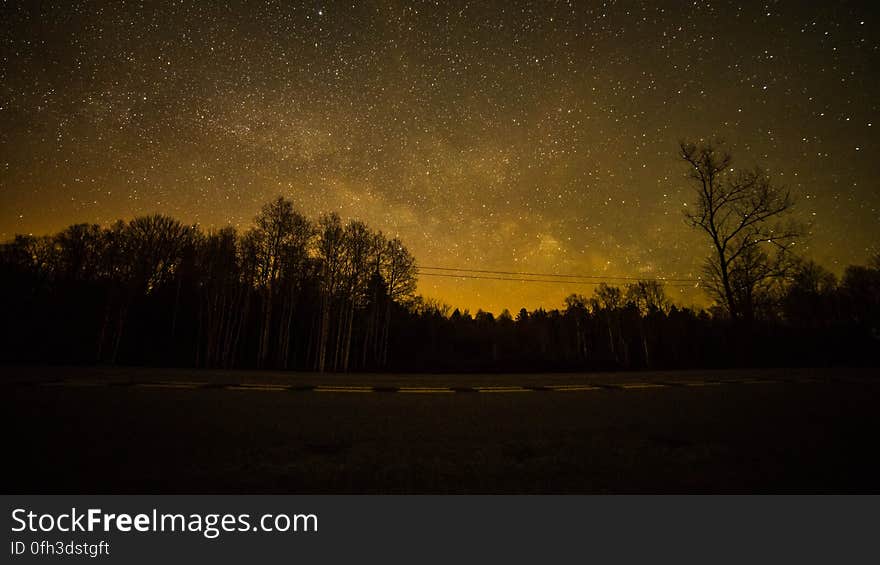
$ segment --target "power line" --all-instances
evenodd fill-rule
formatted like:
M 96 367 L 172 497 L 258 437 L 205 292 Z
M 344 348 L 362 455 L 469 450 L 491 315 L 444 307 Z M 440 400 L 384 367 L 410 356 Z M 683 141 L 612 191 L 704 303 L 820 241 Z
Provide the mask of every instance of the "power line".
M 639 277 L 607 275 L 586 275 L 564 274 L 545 273 L 514 271 L 489 270 L 483 269 L 459 268 L 420 266 L 419 269 L 455 272 L 477 273 L 503 275 L 533 276 L 544 277 L 579 279 L 596 279 L 601 281 L 608 280 L 631 280 L 635 281 L 644 280 L 655 280 L 663 282 L 667 281 L 674 282 L 690 282 L 697 283 L 701 279 L 678 277 L 672 277 L 668 278 L 658 277 Z
M 580 284 L 597 285 L 603 281 L 566 280 L 552 279 L 522 278 L 494 276 L 488 276 L 468 274 L 435 273 L 423 272 L 419 271 L 419 276 L 428 276 L 452 278 L 467 279 L 493 280 L 517 282 L 533 282 L 544 283 L 567 284 Z M 695 281 L 691 283 L 676 283 L 665 285 L 671 287 L 694 287 L 699 281 Z

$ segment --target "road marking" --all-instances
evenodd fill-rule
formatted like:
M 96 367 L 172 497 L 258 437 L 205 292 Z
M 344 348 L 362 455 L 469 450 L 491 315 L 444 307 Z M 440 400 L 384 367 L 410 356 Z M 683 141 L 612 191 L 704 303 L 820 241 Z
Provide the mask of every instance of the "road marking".
M 548 387 L 550 390 L 562 392 L 577 391 L 590 391 L 601 390 L 601 388 L 596 386 L 588 385 L 552 385 Z
M 483 393 L 495 393 L 518 392 L 533 392 L 532 390 L 525 388 L 521 386 L 480 386 L 476 387 L 472 387 L 478 392 Z
M 693 387 L 719 386 L 720 386 L 724 383 L 717 381 L 683 381 L 679 383 L 684 386 Z
M 315 392 L 333 392 L 356 393 L 370 393 L 374 392 L 374 388 L 370 386 L 340 386 L 322 385 L 315 388 Z
M 289 390 L 289 387 L 285 385 L 269 384 L 242 384 L 238 385 L 232 385 L 225 388 L 232 390 L 244 390 L 267 391 L 285 391 Z
M 420 393 L 424 394 L 433 393 L 453 393 L 457 392 L 450 388 L 432 387 L 400 387 L 396 392 L 405 393 Z
M 664 388 L 668 385 L 657 383 L 649 383 L 625 383 L 618 385 L 624 389 L 641 389 L 660 388 Z

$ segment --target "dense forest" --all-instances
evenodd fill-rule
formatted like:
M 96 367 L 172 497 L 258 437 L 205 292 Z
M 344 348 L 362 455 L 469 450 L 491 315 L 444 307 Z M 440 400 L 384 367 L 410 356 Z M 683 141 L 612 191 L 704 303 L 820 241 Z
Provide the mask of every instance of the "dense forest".
M 50 237 L 17 237 L 0 250 L 4 320 L 3 357 L 8 360 L 220 367 L 248 367 L 344 371 L 388 367 L 391 320 L 413 296 L 416 283 L 416 262 L 398 239 L 388 239 L 357 220 L 343 224 L 337 214 L 325 214 L 314 223 L 296 211 L 290 201 L 279 198 L 263 207 L 250 230 L 240 234 L 230 227 L 207 233 L 163 215 L 140 217 L 105 228 L 80 223 Z
M 0 339 L 0 359 L 6 362 L 95 363 L 227 368 L 265 368 L 324 371 L 472 371 L 571 370 L 851 364 L 876 364 L 880 339 L 880 256 L 868 266 L 848 266 L 840 280 L 814 262 L 798 261 L 771 285 L 761 288 L 761 301 L 749 293 L 749 316 L 734 316 L 723 304 L 701 312 L 671 304 L 660 281 L 646 280 L 618 287 L 599 284 L 592 296 L 570 295 L 559 310 L 493 314 L 479 311 L 473 315 L 415 295 L 418 270 L 414 259 L 400 240 L 390 239 L 359 221 L 342 222 L 334 213 L 312 220 L 297 212 L 290 201 L 279 198 L 263 207 L 251 228 L 241 233 L 230 227 L 208 232 L 159 214 L 105 226 L 77 224 L 49 237 L 18 236 L 0 247 L 0 308 L 4 313 Z
M 417 299 L 398 324 L 407 331 L 400 333 L 399 347 L 408 354 L 400 367 L 428 370 L 494 370 L 517 371 L 719 368 L 767 366 L 877 366 L 880 341 L 880 256 L 869 266 L 849 266 L 839 283 L 834 275 L 812 262 L 801 263 L 789 278 L 769 292 L 752 320 L 735 320 L 721 305 L 700 311 L 671 304 L 658 281 L 642 281 L 618 287 L 599 284 L 590 298 L 572 294 L 565 299 L 563 309 L 527 311 L 523 308 L 514 317 L 506 310 L 498 316 L 479 310 L 475 315 Z

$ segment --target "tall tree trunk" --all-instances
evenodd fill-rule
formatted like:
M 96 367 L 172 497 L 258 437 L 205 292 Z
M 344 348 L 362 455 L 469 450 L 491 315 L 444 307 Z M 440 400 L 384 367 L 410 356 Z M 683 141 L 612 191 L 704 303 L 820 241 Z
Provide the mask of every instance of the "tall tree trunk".
M 375 303 L 371 306 L 369 314 L 366 317 L 366 323 L 361 354 L 361 368 L 366 368 L 367 364 L 368 354 L 370 349 L 369 344 L 370 346 L 371 337 L 374 330 L 373 326 L 374 310 L 378 307 Z
M 338 319 L 336 327 L 332 368 L 334 372 L 339 370 L 341 363 L 341 351 L 344 326 L 344 322 L 347 313 L 347 309 L 345 306 L 345 302 L 343 302 L 338 309 Z
M 344 372 L 348 372 L 349 368 L 349 361 L 351 349 L 352 335 L 354 312 L 354 303 L 351 301 L 348 313 L 347 325 L 342 368 Z
M 272 304 L 273 298 L 271 289 L 267 289 L 264 293 L 262 308 L 262 323 L 258 351 L 258 368 L 264 368 L 268 357 L 269 345 L 269 338 L 272 314 Z
M 620 363 L 620 359 L 618 357 L 615 345 L 615 340 L 613 332 L 612 319 L 609 312 L 606 317 L 607 329 L 608 327 L 609 346 L 613 357 L 616 363 Z
M 324 296 L 322 303 L 322 307 L 318 349 L 317 370 L 322 373 L 325 371 L 326 365 L 326 357 L 327 343 L 329 335 L 329 320 L 330 316 L 329 307 L 329 298 Z
M 227 365 L 229 367 L 235 365 L 236 357 L 241 337 L 242 330 L 246 325 L 249 317 L 251 297 L 251 293 L 249 289 L 243 289 L 243 305 L 241 309 L 241 314 L 238 320 L 231 346 L 229 350 L 229 361 Z
M 279 362 L 280 368 L 287 369 L 289 365 L 290 353 L 293 336 L 293 317 L 295 309 L 294 305 L 295 301 L 295 287 L 291 287 L 289 292 L 285 293 L 285 298 L 280 330 L 279 333 Z
M 380 363 L 383 368 L 387 366 L 389 354 L 390 326 L 392 311 L 392 301 L 389 297 L 387 300 L 386 313 L 384 325 L 381 353 L 381 359 Z

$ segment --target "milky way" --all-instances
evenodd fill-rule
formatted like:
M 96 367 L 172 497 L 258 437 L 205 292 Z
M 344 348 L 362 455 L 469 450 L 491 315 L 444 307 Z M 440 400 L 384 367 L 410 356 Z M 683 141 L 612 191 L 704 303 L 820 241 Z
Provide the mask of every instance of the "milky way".
M 697 277 L 707 243 L 682 222 L 682 208 L 692 197 L 675 149 L 678 139 L 725 139 L 735 156 L 734 167 L 760 164 L 798 197 L 797 214 L 813 226 L 799 249 L 839 273 L 845 264 L 864 263 L 880 243 L 880 188 L 877 175 L 880 36 L 870 4 L 672 2 L 568 3 L 255 3 L 22 2 L 3 5 L 0 107 L 0 236 L 49 233 L 73 222 L 105 222 L 157 211 L 209 228 L 229 223 L 245 229 L 262 204 L 280 193 L 310 216 L 333 209 L 403 239 L 421 265 L 604 276 Z M 422 276 L 419 292 L 459 306 L 492 310 L 559 306 L 567 292 L 591 293 L 590 285 L 507 282 Z M 682 303 L 706 303 L 700 289 L 670 286 L 670 294 Z

